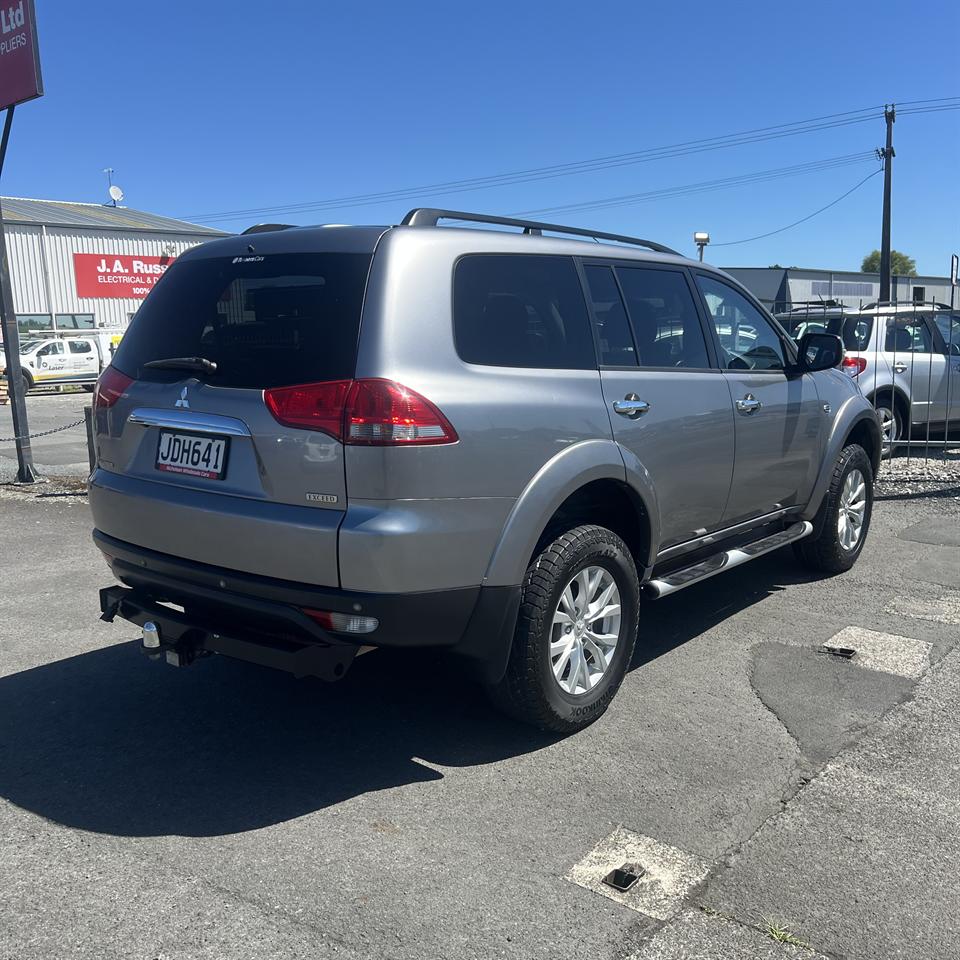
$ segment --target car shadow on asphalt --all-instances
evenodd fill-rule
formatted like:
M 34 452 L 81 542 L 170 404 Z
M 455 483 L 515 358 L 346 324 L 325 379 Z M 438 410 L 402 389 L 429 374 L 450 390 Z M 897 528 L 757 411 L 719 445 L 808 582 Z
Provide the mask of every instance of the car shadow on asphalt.
M 213 836 L 241 832 L 283 822 L 372 791 L 443 778 L 431 765 L 469 767 L 541 750 L 560 739 L 501 718 L 455 662 L 439 659 L 427 651 L 383 651 L 359 658 L 343 682 L 328 685 L 217 657 L 201 660 L 190 668 L 176 669 L 147 661 L 132 640 L 0 678 L 0 794 L 23 808 L 69 827 L 121 836 Z M 644 603 L 641 638 L 631 669 L 695 638 L 722 619 L 798 579 L 795 564 L 772 557 L 748 577 L 737 571 L 689 589 L 683 597 Z

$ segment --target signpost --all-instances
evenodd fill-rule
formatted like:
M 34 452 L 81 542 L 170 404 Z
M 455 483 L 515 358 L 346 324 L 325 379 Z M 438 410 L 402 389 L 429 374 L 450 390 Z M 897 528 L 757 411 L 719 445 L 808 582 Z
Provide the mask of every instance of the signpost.
M 0 10 L 0 108 L 6 111 L 0 147 L 0 177 L 3 169 L 16 105 L 43 95 L 34 0 L 19 0 Z M 0 206 L 0 323 L 2 327 L 5 358 L 18 462 L 18 482 L 29 483 L 36 480 L 28 429 L 24 387 L 19 356 L 19 334 L 15 316 L 8 258 L 2 214 Z

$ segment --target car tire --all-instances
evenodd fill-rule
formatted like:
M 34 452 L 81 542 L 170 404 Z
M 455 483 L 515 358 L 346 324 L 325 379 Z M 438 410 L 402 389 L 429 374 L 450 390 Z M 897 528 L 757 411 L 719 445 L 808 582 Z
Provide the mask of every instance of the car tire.
M 876 412 L 881 423 L 882 457 L 887 458 L 892 457 L 896 442 L 904 436 L 906 426 L 903 405 L 894 398 L 889 396 L 882 396 L 876 400 L 875 405 Z
M 868 533 L 872 514 L 873 496 L 873 474 L 871 461 L 865 450 L 857 444 L 850 444 L 843 449 L 837 459 L 826 495 L 814 521 L 814 534 L 795 544 L 796 555 L 808 568 L 828 574 L 837 574 L 850 569 L 856 561 L 862 549 Z M 863 485 L 862 500 L 851 500 L 861 481 Z M 850 532 L 855 525 L 857 533 L 852 542 Z M 861 520 L 856 525 L 853 518 L 859 511 Z
M 584 524 L 559 535 L 539 551 L 526 571 L 513 643 L 505 676 L 488 690 L 495 704 L 510 716 L 548 731 L 569 734 L 588 726 L 604 713 L 622 683 L 632 657 L 637 633 L 639 602 L 639 580 L 633 559 L 624 541 L 608 528 Z M 615 597 L 619 596 L 618 613 L 589 619 L 591 613 L 613 610 Z M 566 615 L 572 601 L 574 617 Z
M 33 386 L 33 379 L 25 372 L 21 372 L 22 382 L 22 387 L 24 396 L 29 393 L 29 392 Z

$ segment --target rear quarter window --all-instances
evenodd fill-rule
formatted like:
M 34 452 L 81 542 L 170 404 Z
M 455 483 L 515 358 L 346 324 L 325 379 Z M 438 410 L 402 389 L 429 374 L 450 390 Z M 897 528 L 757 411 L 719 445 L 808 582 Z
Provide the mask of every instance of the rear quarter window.
M 455 266 L 453 301 L 454 335 L 458 356 L 467 363 L 498 366 L 558 369 L 597 369 L 596 357 L 584 299 L 578 275 L 572 258 L 559 256 L 477 254 L 462 257 Z
M 215 386 L 261 389 L 353 377 L 355 369 L 360 318 L 370 259 L 370 254 L 304 253 L 183 260 L 172 265 L 139 308 L 113 359 L 113 366 L 134 378 L 167 382 L 194 376 Z M 202 357 L 218 364 L 214 373 L 145 368 L 146 362 L 175 357 Z

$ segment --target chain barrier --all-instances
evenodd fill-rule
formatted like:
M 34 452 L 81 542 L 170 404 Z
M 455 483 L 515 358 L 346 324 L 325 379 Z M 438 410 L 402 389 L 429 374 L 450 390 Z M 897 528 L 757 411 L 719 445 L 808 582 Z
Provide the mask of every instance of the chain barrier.
M 86 420 L 82 419 L 81 420 L 59 427 L 44 431 L 23 436 L 4 437 L 0 437 L 0 443 L 7 443 L 20 441 L 30 439 L 35 439 L 78 427 L 84 424 Z

